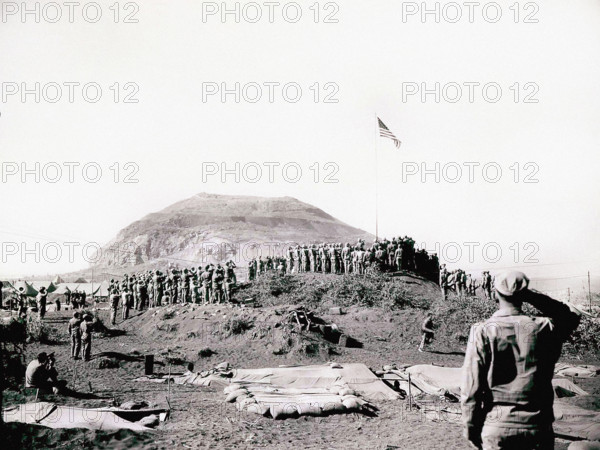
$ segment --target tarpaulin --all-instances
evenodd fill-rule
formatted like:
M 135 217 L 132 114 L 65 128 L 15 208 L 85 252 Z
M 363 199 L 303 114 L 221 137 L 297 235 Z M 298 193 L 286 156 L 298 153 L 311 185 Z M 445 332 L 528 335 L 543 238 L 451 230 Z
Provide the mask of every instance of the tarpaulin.
M 152 429 L 135 422 L 146 416 L 153 414 L 158 415 L 165 410 L 127 410 L 116 408 L 83 408 L 67 406 L 61 406 L 47 402 L 36 402 L 16 406 L 3 410 L 3 421 L 8 422 L 18 422 L 30 424 L 36 424 L 52 428 L 83 428 L 97 430 L 109 430 L 128 429 L 136 431 L 152 431 Z

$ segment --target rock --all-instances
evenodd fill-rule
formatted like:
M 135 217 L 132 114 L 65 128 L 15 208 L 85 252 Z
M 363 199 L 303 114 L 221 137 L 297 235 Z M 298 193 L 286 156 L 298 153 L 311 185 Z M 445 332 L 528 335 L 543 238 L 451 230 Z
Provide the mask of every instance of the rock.
M 344 314 L 344 313 L 341 307 L 333 307 L 329 308 L 329 314 L 334 315 L 340 315 Z
M 119 361 L 113 358 L 101 358 L 98 362 L 97 366 L 99 370 L 100 369 L 107 369 L 117 368 L 121 367 Z

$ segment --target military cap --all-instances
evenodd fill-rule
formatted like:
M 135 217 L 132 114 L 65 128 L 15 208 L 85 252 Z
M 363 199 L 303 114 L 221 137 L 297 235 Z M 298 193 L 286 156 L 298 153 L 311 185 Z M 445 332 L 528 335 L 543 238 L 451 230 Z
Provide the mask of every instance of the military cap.
M 505 296 L 509 297 L 528 289 L 529 280 L 523 272 L 517 271 L 506 271 L 496 275 L 495 286 L 496 291 Z

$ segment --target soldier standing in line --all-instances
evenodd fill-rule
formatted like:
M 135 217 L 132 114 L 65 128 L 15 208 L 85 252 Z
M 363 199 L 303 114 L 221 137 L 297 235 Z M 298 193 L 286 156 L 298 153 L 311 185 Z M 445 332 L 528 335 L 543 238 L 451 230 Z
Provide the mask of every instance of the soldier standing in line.
M 194 304 L 198 304 L 200 295 L 199 292 L 199 283 L 197 278 L 193 278 L 191 281 L 190 291 L 191 297 L 191 302 Z
M 391 242 L 388 242 L 386 249 L 387 254 L 388 258 L 387 264 L 389 269 L 393 271 L 395 267 L 395 253 L 396 247 L 395 238 L 393 238 Z
M 280 276 L 284 276 L 286 274 L 285 259 L 281 258 L 280 258 L 277 264 L 277 271 Z
M 38 316 L 39 320 L 43 320 L 46 312 L 47 298 L 48 292 L 47 294 L 46 289 L 44 286 L 40 287 L 39 291 L 36 297 L 37 306 L 38 310 Z
M 481 286 L 484 292 L 485 298 L 491 300 L 491 277 L 488 271 L 484 271 L 483 273 L 482 280 L 482 286 Z
M 155 270 L 153 277 L 154 298 L 154 302 L 157 307 L 161 306 L 162 297 L 163 293 L 163 281 L 159 270 Z
M 251 259 L 248 264 L 247 270 L 248 272 L 248 279 L 249 281 L 253 281 L 255 278 L 253 259 Z
M 91 358 L 92 332 L 94 323 L 91 315 L 85 314 L 82 321 L 80 325 L 81 331 L 81 337 L 83 348 L 83 359 L 88 362 Z
M 227 277 L 231 279 L 235 286 L 236 283 L 237 285 L 237 280 L 236 276 L 235 271 L 234 269 L 238 266 L 231 260 L 226 263 L 226 273 Z
M 136 310 L 137 310 L 138 304 L 139 304 L 139 300 L 137 292 L 137 281 L 136 277 L 133 273 L 129 279 L 128 286 L 129 291 L 131 294 L 133 298 L 133 304 L 132 308 Z
M 205 305 L 211 302 L 211 295 L 210 286 L 212 279 L 212 274 L 209 269 L 211 268 L 208 264 L 202 274 L 203 296 L 203 302 Z
M 310 271 L 313 272 L 317 272 L 317 252 L 315 244 L 313 244 L 309 246 Z
M 118 289 L 113 289 L 113 290 L 111 294 L 110 305 L 110 320 L 112 325 L 116 325 L 116 320 L 119 303 L 120 296 L 117 290 Z
M 147 289 L 148 307 L 150 308 L 154 308 L 156 304 L 155 301 L 155 293 L 154 282 L 152 277 L 149 277 L 147 283 L 148 281 Z
M 76 289 L 72 291 L 71 296 L 72 309 L 77 309 L 79 308 L 78 301 L 78 292 Z
M 322 272 L 321 250 L 321 245 L 319 244 L 313 244 L 314 269 L 314 272 Z
M 293 257 L 292 248 L 293 247 L 289 246 L 285 253 L 285 257 L 287 261 L 287 265 L 288 273 L 292 274 L 293 262 Z
M 302 249 L 303 259 L 304 268 L 304 272 L 310 272 L 310 252 L 307 246 L 305 244 Z
M 224 293 L 225 301 L 227 302 L 231 302 L 232 298 L 232 294 L 235 284 L 234 280 L 229 277 L 228 276 L 225 280 L 224 286 L 225 288 Z
M 328 273 L 329 271 L 327 260 L 327 251 L 326 244 L 324 243 L 320 245 L 319 250 L 319 256 L 321 267 L 321 271 L 324 273 Z
M 73 318 L 70 319 L 68 323 L 68 333 L 71 339 L 71 355 L 72 359 L 79 359 L 79 355 L 81 350 L 81 312 L 77 311 L 73 313 Z
M 351 264 L 351 253 L 352 251 L 349 243 L 346 243 L 342 250 L 341 257 L 343 261 L 344 268 L 344 272 L 345 274 L 349 274 L 351 269 L 350 270 Z
M 358 269 L 357 273 L 362 274 L 360 275 L 365 274 L 365 266 L 367 254 L 360 246 L 357 252 L 357 265 Z
M 397 246 L 395 251 L 394 252 L 395 269 L 399 271 L 402 270 L 403 252 L 402 246 L 398 245 Z
M 212 285 L 213 303 L 222 303 L 223 297 L 223 282 L 224 278 L 223 274 L 224 272 L 219 264 L 212 276 Z
M 145 278 L 141 278 L 139 281 L 139 288 L 140 306 L 140 310 L 143 310 L 147 308 L 148 302 L 148 290 Z
M 440 276 L 439 283 L 442 294 L 443 300 L 447 300 L 448 288 L 449 284 L 447 271 L 443 270 L 445 271 L 440 272 Z
M 470 273 L 466 275 L 466 281 L 465 283 L 466 287 L 466 291 L 468 295 L 472 295 L 472 289 L 473 279 L 471 274 Z
M 257 273 L 261 275 L 264 273 L 264 259 L 263 261 L 262 256 L 259 255 L 257 263 L 258 264 L 258 268 Z
M 25 318 L 27 317 L 28 305 L 28 298 L 25 292 L 23 287 L 22 286 L 18 288 L 17 296 L 18 314 L 19 318 Z
M 169 305 L 170 304 L 172 289 L 172 281 L 171 277 L 167 275 L 165 279 L 165 285 L 164 283 L 165 293 L 163 294 L 163 298 L 165 305 Z M 168 296 L 168 301 L 167 299 Z
M 456 292 L 459 297 L 463 297 L 464 291 L 462 283 L 462 275 L 463 273 L 461 269 L 458 269 L 455 274 L 454 277 L 454 284 L 456 287 Z
M 180 278 L 179 273 L 175 268 L 172 273 L 171 294 L 170 304 L 176 304 L 178 301 L 180 295 L 179 290 L 179 282 Z
M 190 278 L 189 272 L 188 269 L 184 269 L 183 274 L 181 280 L 181 285 L 182 289 L 181 290 L 182 294 L 181 303 L 186 304 L 189 300 Z
M 129 316 L 129 311 L 133 301 L 133 298 L 131 293 L 127 287 L 125 287 L 122 292 L 121 294 L 122 302 L 122 320 L 127 320 Z
M 433 281 L 439 277 L 440 268 L 439 261 L 438 257 L 436 253 L 432 253 L 430 256 L 430 279 Z
M 142 308 L 140 306 L 141 302 L 141 297 L 140 293 L 141 281 L 136 278 L 135 279 L 135 283 L 133 287 L 134 304 L 134 308 L 137 312 L 138 311 Z

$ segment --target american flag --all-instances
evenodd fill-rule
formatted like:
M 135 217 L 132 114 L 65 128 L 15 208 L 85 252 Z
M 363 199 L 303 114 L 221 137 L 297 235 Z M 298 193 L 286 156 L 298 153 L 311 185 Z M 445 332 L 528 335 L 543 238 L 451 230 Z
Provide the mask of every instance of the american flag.
M 379 127 L 380 135 L 381 137 L 385 137 L 391 139 L 396 147 L 396 148 L 400 148 L 401 142 L 401 141 L 396 138 L 396 137 L 381 120 L 381 119 L 378 118 Z

